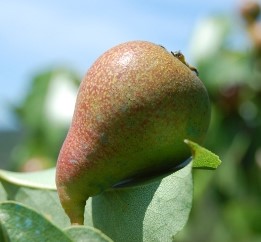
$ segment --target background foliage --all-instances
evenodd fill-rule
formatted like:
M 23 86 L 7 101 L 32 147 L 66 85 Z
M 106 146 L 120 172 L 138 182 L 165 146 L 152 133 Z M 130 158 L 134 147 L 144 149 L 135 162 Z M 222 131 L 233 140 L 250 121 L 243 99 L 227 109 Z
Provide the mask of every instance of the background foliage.
M 232 19 L 227 16 L 221 16 L 209 20 L 214 31 L 219 32 L 220 36 L 215 39 L 216 43 L 210 51 L 205 50 L 206 54 L 203 59 L 198 55 L 197 66 L 201 77 L 208 89 L 212 103 L 212 121 L 209 131 L 206 146 L 218 154 L 223 162 L 221 167 L 213 174 L 198 171 L 194 173 L 195 189 L 193 210 L 187 226 L 183 232 L 180 241 L 259 241 L 261 237 L 261 144 L 260 140 L 261 132 L 261 26 L 259 19 L 260 6 L 254 3 L 248 3 L 241 8 L 242 19 Z M 248 40 L 248 48 L 241 45 L 236 48 L 230 39 L 237 39 L 239 43 L 243 38 Z M 200 32 L 204 37 L 209 37 Z M 238 25 L 239 20 L 242 25 Z

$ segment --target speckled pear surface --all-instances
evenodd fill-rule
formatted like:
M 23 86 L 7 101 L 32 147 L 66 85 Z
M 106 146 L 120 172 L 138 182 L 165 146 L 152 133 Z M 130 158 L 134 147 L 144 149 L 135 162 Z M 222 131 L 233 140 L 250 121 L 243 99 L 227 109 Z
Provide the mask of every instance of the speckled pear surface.
M 96 60 L 87 73 L 81 83 L 77 99 L 73 118 L 70 129 L 59 154 L 57 166 L 56 181 L 59 196 L 62 205 L 70 219 L 72 224 L 83 224 L 84 207 L 88 197 L 96 195 L 109 188 L 121 180 L 140 174 L 144 174 L 172 167 L 180 163 L 190 156 L 190 151 L 182 140 L 189 139 L 202 144 L 208 127 L 210 116 L 210 106 L 207 92 L 203 84 L 197 76 L 190 68 L 159 45 L 144 41 L 133 41 L 121 44 L 109 50 Z

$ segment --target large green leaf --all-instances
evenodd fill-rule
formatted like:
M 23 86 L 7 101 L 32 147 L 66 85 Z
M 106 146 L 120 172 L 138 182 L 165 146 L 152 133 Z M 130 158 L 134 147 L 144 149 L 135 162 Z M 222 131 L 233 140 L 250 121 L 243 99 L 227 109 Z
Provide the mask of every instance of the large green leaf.
M 55 181 L 55 168 L 37 172 L 27 172 L 23 173 L 0 170 L 0 195 L 3 194 L 5 198 L 0 197 L 1 201 L 7 200 L 11 200 L 19 202 L 31 207 L 31 208 L 35 209 L 42 214 L 51 221 L 60 227 L 66 227 L 70 225 L 69 220 L 61 206 L 56 190 Z
M 0 204 L 0 218 L 2 225 L 5 229 L 9 237 L 11 242 L 27 242 L 32 241 L 37 242 L 50 241 L 69 242 L 73 241 L 62 231 L 60 229 L 50 222 L 40 214 L 30 208 L 18 203 L 14 202 L 4 202 Z
M 29 187 L 34 188 L 45 189 L 52 190 L 56 190 L 55 179 L 55 168 L 51 168 L 53 169 L 42 170 L 44 171 L 30 172 L 15 172 L 3 170 L 0 170 L 0 180 L 2 180 L 21 186 Z
M 25 187 L 10 183 L 2 181 L 3 186 L 7 194 L 7 199 L 19 202 L 28 206 L 36 210 L 42 214 L 51 221 L 60 227 L 66 227 L 70 225 L 68 217 L 65 214 L 63 210 L 59 201 L 58 195 L 56 191 L 41 189 L 37 189 Z
M 82 242 L 86 241 L 95 242 L 112 242 L 112 240 L 100 231 L 99 230 L 92 227 L 84 226 L 72 226 L 74 227 L 70 227 L 64 230 L 68 236 L 72 238 L 74 242 Z
M 7 176 L 0 177 L 0 201 L 13 200 L 24 204 L 36 210 L 41 213 L 47 218 L 58 226 L 63 228 L 69 226 L 70 224 L 69 220 L 62 207 L 59 200 L 57 192 L 52 189 L 51 190 L 43 188 L 44 186 L 37 182 L 33 184 L 33 179 L 27 177 L 30 177 L 32 173 L 24 173 L 20 176 L 20 180 L 15 180 L 8 177 L 7 174 L 16 177 L 15 172 L 9 172 L 4 174 Z M 85 211 L 86 225 L 92 225 L 91 210 L 89 209 Z M 42 180 L 50 179 L 54 180 L 55 173 L 45 172 L 47 173 L 42 173 Z M 26 183 L 29 179 L 31 180 L 30 184 Z M 86 206 L 90 207 L 89 200 Z
M 133 188 L 115 190 L 106 192 L 98 196 L 92 197 L 92 208 L 93 222 L 94 226 L 102 231 L 115 241 L 135 241 L 137 242 L 142 241 L 146 242 L 157 241 L 172 241 L 175 234 L 181 230 L 186 223 L 191 209 L 193 188 L 191 169 L 191 163 L 184 168 L 169 176 L 161 180 L 148 184 Z

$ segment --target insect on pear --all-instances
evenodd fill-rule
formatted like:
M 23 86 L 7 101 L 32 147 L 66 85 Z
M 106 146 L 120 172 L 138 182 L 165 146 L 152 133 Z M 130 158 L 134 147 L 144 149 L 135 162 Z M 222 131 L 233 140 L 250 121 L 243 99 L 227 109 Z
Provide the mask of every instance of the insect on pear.
M 194 67 L 190 65 L 186 62 L 185 57 L 181 52 L 182 51 L 174 51 L 176 52 L 171 51 L 170 53 L 176 58 L 184 64 L 190 69 L 195 72 L 198 77 L 199 75 L 199 74 L 198 70 Z M 164 46 L 160 45 L 159 46 L 166 50 L 166 48 Z
M 176 52 L 171 51 L 171 54 L 178 59 L 184 64 L 188 67 L 193 71 L 195 72 L 197 76 L 199 76 L 199 72 L 198 71 L 195 67 L 191 66 L 186 62 L 185 57 L 180 51 L 174 51 Z

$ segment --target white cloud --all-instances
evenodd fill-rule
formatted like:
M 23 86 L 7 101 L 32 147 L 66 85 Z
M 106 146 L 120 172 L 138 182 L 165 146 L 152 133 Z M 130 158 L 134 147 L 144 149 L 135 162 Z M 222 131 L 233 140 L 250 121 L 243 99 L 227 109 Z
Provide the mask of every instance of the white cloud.
M 50 82 L 50 84 L 48 88 L 48 92 L 46 98 L 44 108 L 45 115 L 48 121 L 57 125 L 67 126 L 70 124 L 73 113 L 76 100 L 77 92 L 78 88 L 73 84 L 69 76 L 65 74 L 56 74 Z

